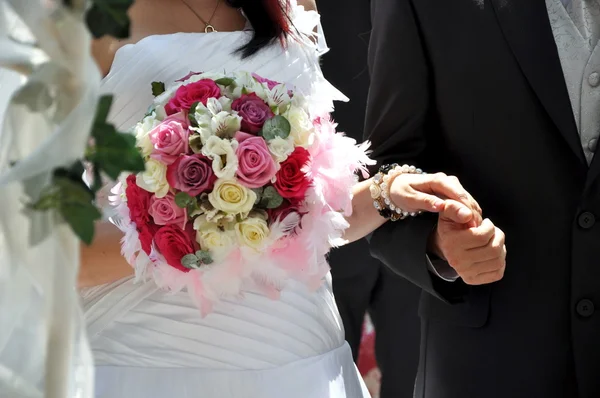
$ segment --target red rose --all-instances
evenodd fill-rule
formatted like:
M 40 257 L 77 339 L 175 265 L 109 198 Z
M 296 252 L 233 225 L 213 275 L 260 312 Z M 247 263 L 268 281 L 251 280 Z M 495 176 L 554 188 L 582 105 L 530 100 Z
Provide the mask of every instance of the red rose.
M 153 194 L 137 186 L 136 181 L 136 176 L 132 174 L 127 177 L 127 186 L 125 192 L 127 200 L 127 204 L 129 211 L 131 220 L 139 227 L 148 223 L 151 219 L 148 211 L 150 207 L 150 202 Z
M 155 233 L 158 228 L 151 219 L 149 212 L 151 201 L 153 194 L 152 194 L 137 186 L 135 175 L 129 175 L 127 178 L 127 186 L 125 192 L 127 200 L 127 204 L 131 220 L 135 223 L 143 250 L 149 255 L 151 251 L 152 242 Z
M 157 249 L 163 256 L 169 265 L 183 272 L 189 272 L 190 270 L 182 265 L 181 260 L 186 254 L 193 254 L 200 248 L 195 239 L 194 231 L 190 224 L 186 230 L 182 230 L 180 227 L 173 225 L 162 226 L 156 233 L 154 237 L 154 242 Z
M 190 109 L 193 104 L 199 102 L 205 105 L 210 97 L 219 98 L 221 94 L 220 88 L 218 86 L 212 79 L 203 79 L 196 82 L 184 85 L 178 88 L 174 96 L 165 106 L 165 110 L 168 116 L 181 111 L 189 112 Z
M 254 92 L 246 95 L 244 95 L 232 102 L 232 110 L 235 110 L 242 117 L 241 126 L 242 131 L 253 134 L 257 134 L 262 128 L 266 120 L 273 118 L 274 115 L 269 106 L 259 97 Z
M 138 237 L 140 241 L 143 250 L 146 254 L 150 255 L 152 247 L 152 243 L 155 235 L 159 227 L 152 223 L 150 223 L 137 228 L 138 232 Z
M 152 198 L 151 193 L 137 186 L 135 179 L 135 175 L 132 174 L 127 177 L 127 188 L 125 188 L 125 195 L 127 198 L 127 207 L 129 210 L 129 217 L 134 223 L 139 235 L 140 242 L 144 251 L 149 255 L 152 248 L 152 241 L 158 228 L 150 216 L 150 205 Z
M 274 185 L 279 194 L 284 198 L 289 199 L 294 199 L 299 200 L 304 198 L 307 190 L 311 182 L 302 170 L 304 166 L 310 161 L 310 155 L 308 151 L 301 147 L 296 147 L 293 153 L 281 164 L 281 168 L 277 173 Z

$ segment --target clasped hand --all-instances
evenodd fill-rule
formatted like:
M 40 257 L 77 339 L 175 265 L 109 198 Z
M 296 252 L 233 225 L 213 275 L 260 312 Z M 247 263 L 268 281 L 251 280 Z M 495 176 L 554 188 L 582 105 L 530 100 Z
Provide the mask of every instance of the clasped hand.
M 395 178 L 390 187 L 390 195 L 395 205 L 409 212 L 421 210 L 438 213 L 438 223 L 429 239 L 429 252 L 445 260 L 453 268 L 466 284 L 477 285 L 492 283 L 503 278 L 506 262 L 505 234 L 493 224 L 491 220 L 482 218 L 482 211 L 479 205 L 454 176 L 448 176 L 442 173 L 435 174 L 404 174 Z

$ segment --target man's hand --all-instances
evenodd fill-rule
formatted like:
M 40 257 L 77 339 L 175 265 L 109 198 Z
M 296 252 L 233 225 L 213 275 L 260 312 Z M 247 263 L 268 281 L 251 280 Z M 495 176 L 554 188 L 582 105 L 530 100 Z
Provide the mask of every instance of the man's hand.
M 472 215 L 467 222 L 469 226 L 478 226 L 482 220 L 482 212 L 480 206 L 469 193 L 460 183 L 458 178 L 441 173 L 434 174 L 403 174 L 395 178 L 392 183 L 390 189 L 390 193 L 392 200 L 397 206 L 406 211 L 411 212 L 420 211 L 439 212 L 443 210 L 444 206 L 444 200 L 449 199 L 462 203 Z
M 447 261 L 463 280 L 466 284 L 473 285 L 488 284 L 502 279 L 505 269 L 506 250 L 504 233 L 488 219 L 484 219 L 480 224 L 474 222 L 477 214 L 461 203 L 453 200 L 446 200 L 444 208 L 439 214 L 437 227 L 432 236 L 430 243 L 430 250 L 439 257 Z

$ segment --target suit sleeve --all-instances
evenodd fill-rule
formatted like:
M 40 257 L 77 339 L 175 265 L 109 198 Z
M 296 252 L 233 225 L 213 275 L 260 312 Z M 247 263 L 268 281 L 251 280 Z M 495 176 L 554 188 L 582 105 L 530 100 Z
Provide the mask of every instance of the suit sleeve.
M 437 137 L 436 118 L 432 116 L 430 105 L 431 97 L 430 72 L 414 10 L 410 0 L 372 0 L 372 29 L 369 53 L 369 68 L 371 80 L 366 113 L 365 134 L 372 144 L 374 158 L 378 164 L 394 163 L 414 165 L 430 172 L 439 171 L 437 150 L 427 144 Z M 461 301 L 466 287 L 462 281 L 447 282 L 431 273 L 426 251 L 428 240 L 437 220 L 436 215 L 428 214 L 396 222 L 387 222 L 369 237 L 371 254 L 397 273 L 414 283 L 427 292 L 447 302 Z

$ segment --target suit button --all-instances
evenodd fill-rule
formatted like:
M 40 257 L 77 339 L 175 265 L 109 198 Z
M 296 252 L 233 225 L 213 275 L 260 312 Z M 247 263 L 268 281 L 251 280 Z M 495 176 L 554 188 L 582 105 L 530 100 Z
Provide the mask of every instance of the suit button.
M 585 229 L 589 229 L 593 227 L 595 223 L 595 217 L 592 213 L 588 212 L 582 212 L 578 218 L 578 223 L 581 228 Z
M 597 87 L 600 83 L 600 75 L 596 72 L 592 72 L 588 77 L 588 83 L 593 87 Z
M 595 310 L 595 308 L 593 302 L 588 299 L 582 299 L 577 303 L 576 308 L 577 313 L 581 316 L 586 318 L 592 316 Z

